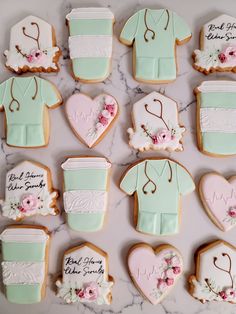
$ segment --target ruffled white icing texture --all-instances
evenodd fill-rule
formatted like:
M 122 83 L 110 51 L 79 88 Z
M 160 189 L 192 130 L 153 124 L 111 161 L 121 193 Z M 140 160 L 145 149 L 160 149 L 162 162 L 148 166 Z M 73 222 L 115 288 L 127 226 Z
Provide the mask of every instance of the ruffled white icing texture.
M 127 131 L 129 135 L 129 143 L 133 148 L 138 149 L 141 151 L 146 150 L 152 149 L 155 150 L 165 150 L 165 149 L 173 151 L 178 150 L 182 151 L 183 149 L 183 145 L 181 144 L 182 134 L 184 133 L 185 129 L 184 127 L 175 126 L 173 129 L 173 134 L 174 132 L 172 139 L 154 144 L 151 138 L 146 135 L 142 128 L 137 129 L 139 130 L 134 130 L 133 128 L 129 128 Z M 150 127 L 148 131 L 154 134 L 154 133 Z
M 51 215 L 56 215 L 56 212 L 54 207 L 50 207 L 52 203 L 55 199 L 57 197 L 57 193 L 55 192 L 50 193 L 47 191 L 43 190 L 39 195 L 41 199 L 41 204 L 37 208 L 27 211 L 24 212 L 20 211 L 18 204 L 20 204 L 20 199 L 17 197 L 8 198 L 8 200 L 4 202 L 2 202 L 2 215 L 11 219 L 15 220 L 20 219 L 26 216 L 27 217 L 32 216 L 38 214 L 45 216 L 50 214 Z
M 74 190 L 72 191 L 68 191 L 63 194 L 65 212 L 70 213 L 86 213 L 101 212 L 105 211 L 106 205 L 107 196 L 107 192 L 106 191 L 94 190 Z
M 32 284 L 43 283 L 44 279 L 45 269 L 45 263 L 43 262 L 11 262 L 5 261 L 3 262 L 2 263 L 2 270 L 3 282 L 5 285 L 18 284 Z
M 47 54 L 43 54 L 43 55 L 40 59 L 36 60 L 33 62 L 28 62 L 27 58 L 23 57 L 20 53 L 18 53 L 16 49 L 12 50 L 7 50 L 3 53 L 7 57 L 6 66 L 7 66 L 15 70 L 16 72 L 20 67 L 20 69 L 26 66 L 30 68 L 37 68 L 42 67 L 46 69 L 48 68 L 57 69 L 57 65 L 53 60 L 56 54 L 59 50 L 59 48 L 57 47 L 49 47 L 51 48 L 46 48 Z
M 56 280 L 57 292 L 57 296 L 61 298 L 67 303 L 73 303 L 77 302 L 88 303 L 97 303 L 98 305 L 109 304 L 110 304 L 110 301 L 108 297 L 111 291 L 111 287 L 113 286 L 113 282 L 111 281 L 106 281 L 104 280 L 96 283 L 98 288 L 98 295 L 96 299 L 80 298 L 76 292 L 77 291 L 83 288 L 84 283 L 82 283 L 75 289 L 70 287 L 70 285 L 65 283 L 60 280 Z

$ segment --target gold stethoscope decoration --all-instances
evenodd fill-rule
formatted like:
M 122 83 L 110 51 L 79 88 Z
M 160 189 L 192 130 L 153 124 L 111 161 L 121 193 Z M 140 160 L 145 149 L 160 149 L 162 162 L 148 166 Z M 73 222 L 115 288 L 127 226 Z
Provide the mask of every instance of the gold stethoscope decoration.
M 148 32 L 151 32 L 152 34 L 151 39 L 154 40 L 155 40 L 155 38 L 156 34 L 154 30 L 149 27 L 147 23 L 147 13 L 148 9 L 145 9 L 144 17 L 144 21 L 146 29 L 144 33 L 144 38 L 147 43 L 149 40 L 147 36 Z M 165 10 L 167 14 L 167 22 L 165 27 L 164 30 L 167 30 L 167 28 L 169 24 L 170 15 L 168 10 L 167 9 Z
M 146 194 L 151 193 L 146 189 L 149 184 L 152 184 L 153 188 L 151 191 L 152 195 L 153 194 L 156 192 L 157 188 L 157 186 L 155 182 L 151 179 L 147 173 L 147 161 L 145 161 L 144 172 L 145 175 L 148 180 L 143 186 L 142 189 L 143 193 Z M 171 183 L 172 181 L 172 176 L 173 176 L 172 172 L 172 168 L 169 160 L 167 160 L 168 165 L 169 167 L 170 175 L 168 179 L 168 182 Z
M 19 111 L 20 109 L 20 103 L 14 96 L 13 92 L 14 82 L 14 77 L 11 82 L 11 84 L 10 91 L 12 100 L 11 101 L 9 105 L 9 109 L 11 113 L 12 112 Z M 33 96 L 32 95 L 32 100 L 35 100 L 36 97 L 38 92 L 38 84 L 36 79 L 34 76 L 35 88 L 35 92 Z M 14 110 L 13 106 L 15 103 L 16 107 Z

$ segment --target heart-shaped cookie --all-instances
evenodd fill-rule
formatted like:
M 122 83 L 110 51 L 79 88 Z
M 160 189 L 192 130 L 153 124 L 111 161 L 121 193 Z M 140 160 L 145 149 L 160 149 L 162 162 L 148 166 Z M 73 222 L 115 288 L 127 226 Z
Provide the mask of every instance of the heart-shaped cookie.
M 113 123 L 118 116 L 118 104 L 114 97 L 107 94 L 103 94 L 99 95 L 93 99 L 86 95 L 81 93 L 72 95 L 67 101 L 65 107 L 66 109 L 66 113 L 70 124 L 76 136 L 90 148 L 95 146 L 104 137 L 106 133 L 111 127 Z
M 223 231 L 228 231 L 236 225 L 236 175 L 227 180 L 218 173 L 208 173 L 201 178 L 199 186 L 199 190 L 200 196 L 207 213 L 214 223 Z
M 159 303 L 172 289 L 183 270 L 183 264 L 181 256 L 177 249 L 169 245 L 163 245 L 159 246 L 155 249 L 146 244 L 140 243 L 131 248 L 128 255 L 128 266 L 130 275 L 135 285 L 145 298 L 149 300 L 154 305 Z

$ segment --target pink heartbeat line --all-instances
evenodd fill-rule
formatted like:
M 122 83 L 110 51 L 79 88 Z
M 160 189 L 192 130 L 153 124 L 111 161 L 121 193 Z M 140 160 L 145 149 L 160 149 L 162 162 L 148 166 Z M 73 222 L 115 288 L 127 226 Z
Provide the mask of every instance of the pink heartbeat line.
M 236 193 L 234 189 L 232 189 L 231 192 L 230 196 L 225 196 L 224 197 L 223 192 L 219 197 L 215 191 L 213 194 L 212 199 L 206 199 L 206 201 L 212 203 L 212 204 L 217 201 L 222 201 L 227 205 L 230 200 L 235 199 L 236 201 Z

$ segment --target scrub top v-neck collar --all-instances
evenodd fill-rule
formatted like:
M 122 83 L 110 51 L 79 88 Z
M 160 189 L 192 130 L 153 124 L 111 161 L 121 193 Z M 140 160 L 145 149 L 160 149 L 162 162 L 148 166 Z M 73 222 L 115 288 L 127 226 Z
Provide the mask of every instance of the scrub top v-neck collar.
M 30 88 L 32 82 L 35 78 L 37 81 L 37 79 L 34 75 L 33 77 L 29 77 L 21 78 L 15 77 L 11 79 L 14 79 L 14 83 L 17 85 L 18 89 L 20 92 L 22 96 L 22 98 L 25 97 Z M 25 85 L 21 83 L 25 81 L 26 82 L 25 86 L 21 86 L 23 85 Z
M 160 23 L 164 13 L 166 11 L 165 9 L 157 10 L 147 9 L 147 19 L 149 15 L 150 17 L 151 15 L 151 19 L 152 21 L 154 26 L 157 27 Z M 157 16 L 154 16 L 155 13 L 159 13 L 160 11 L 160 15 L 156 17 Z
M 151 159 L 147 161 L 147 167 L 150 169 L 150 168 L 153 169 L 153 170 L 157 176 L 158 179 L 162 178 L 165 172 L 167 166 L 168 160 L 166 159 L 161 160 L 163 159 L 161 159 L 157 161 L 158 160 L 151 160 Z M 148 171 L 152 172 L 150 170 Z M 162 166 L 161 164 L 162 162 Z M 151 174 L 152 176 L 152 173 Z

